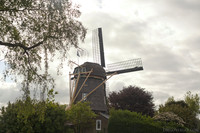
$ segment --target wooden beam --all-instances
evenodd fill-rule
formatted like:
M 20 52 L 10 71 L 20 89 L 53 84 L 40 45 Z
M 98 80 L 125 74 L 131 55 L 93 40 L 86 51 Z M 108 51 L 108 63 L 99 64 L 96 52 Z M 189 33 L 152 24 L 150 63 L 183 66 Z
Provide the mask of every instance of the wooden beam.
M 71 108 L 72 100 L 72 94 L 74 90 L 73 90 L 75 83 L 75 79 L 73 79 L 73 83 L 70 89 L 71 89 L 70 98 L 70 100 L 69 105 L 64 109 L 67 110 Z M 70 77 L 70 85 L 71 83 L 71 75 Z
M 72 99 L 72 94 L 71 81 L 71 76 L 69 71 L 69 89 L 70 99 L 70 103 Z
M 75 95 L 78 85 L 78 84 L 80 77 L 81 74 L 79 73 L 78 77 L 76 81 L 76 85 L 73 93 L 72 100 L 73 102 L 74 100 Z
M 113 73 L 108 79 L 106 79 L 100 84 L 95 88 L 86 96 L 79 101 L 80 102 L 81 102 L 86 98 L 89 96 L 95 91 L 108 80 L 117 73 Z
M 104 78 L 99 76 L 94 76 L 94 75 L 91 75 L 90 78 L 102 79 L 101 80 L 104 80 Z M 88 74 L 89 72 L 83 72 L 83 73 L 81 73 L 83 76 L 84 76 L 85 74 Z M 71 75 L 77 75 L 77 74 L 71 74 Z M 84 75 L 83 75 L 84 74 Z M 110 74 L 111 75 L 111 74 Z M 86 76 L 85 77 L 86 77 Z
M 73 79 L 73 82 L 71 88 L 71 100 L 72 100 L 72 98 L 74 90 L 75 86 L 74 88 L 75 84 L 75 79 Z M 71 103 L 72 101 L 71 102 L 70 100 L 70 105 Z
M 77 66 L 82 68 L 83 67 L 73 61 L 69 60 L 71 61 L 68 61 L 76 65 L 77 65 Z
M 89 70 L 89 73 L 84 81 L 81 86 L 75 97 L 72 102 L 73 104 L 75 100 L 79 94 L 86 82 L 90 75 L 93 71 L 93 67 L 90 72 Z
M 90 77 L 103 80 L 105 79 L 99 76 L 95 76 L 93 75 L 91 76 Z

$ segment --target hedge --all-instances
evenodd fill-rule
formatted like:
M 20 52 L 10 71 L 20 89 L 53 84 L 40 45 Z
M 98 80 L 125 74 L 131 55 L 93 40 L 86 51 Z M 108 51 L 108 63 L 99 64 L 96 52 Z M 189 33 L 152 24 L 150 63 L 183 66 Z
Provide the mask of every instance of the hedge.
M 111 133 L 195 133 L 193 132 L 189 132 L 186 128 L 179 125 L 175 123 L 171 123 L 161 122 L 156 121 L 152 118 L 148 116 L 145 116 L 139 113 L 127 111 L 128 110 L 111 110 L 110 115 L 108 128 L 108 132 Z

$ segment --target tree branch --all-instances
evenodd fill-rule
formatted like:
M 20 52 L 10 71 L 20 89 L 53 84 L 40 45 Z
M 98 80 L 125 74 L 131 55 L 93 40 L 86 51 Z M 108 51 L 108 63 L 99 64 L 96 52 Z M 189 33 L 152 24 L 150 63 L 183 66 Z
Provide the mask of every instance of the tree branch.
M 34 49 L 34 48 L 39 46 L 43 44 L 44 40 L 40 42 L 39 42 L 36 44 L 32 46 L 28 47 L 27 48 L 26 50 Z
M 0 9 L 0 12 L 9 12 L 7 11 L 11 12 L 9 11 L 14 12 L 20 12 L 21 11 L 22 12 L 27 10 L 30 11 L 40 10 L 40 8 L 35 8 L 37 9 L 31 8 L 18 9 L 16 8 L 3 8 L 5 9 Z
M 27 55 L 28 59 L 28 63 L 29 69 L 28 67 L 29 70 L 27 71 L 31 71 L 30 70 L 35 72 L 35 73 L 38 77 L 39 78 L 42 80 L 43 79 L 42 76 L 37 73 L 32 66 L 30 62 L 30 57 L 28 52 L 26 50 L 25 53 Z
M 9 43 L 0 41 L 0 45 L 6 46 L 9 47 L 22 47 L 20 48 L 24 49 L 24 51 L 30 50 L 35 48 L 36 47 L 37 47 L 43 44 L 44 43 L 44 39 L 43 41 L 41 41 L 36 44 L 32 46 L 28 47 L 20 43 L 16 43 L 12 44 L 14 43 Z

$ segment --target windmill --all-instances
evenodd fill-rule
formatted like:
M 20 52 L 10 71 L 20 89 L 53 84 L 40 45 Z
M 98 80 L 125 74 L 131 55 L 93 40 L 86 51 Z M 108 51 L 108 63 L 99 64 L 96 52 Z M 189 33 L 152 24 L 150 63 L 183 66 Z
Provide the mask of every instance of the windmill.
M 104 50 L 103 43 L 102 29 L 100 28 L 99 28 L 94 30 L 93 31 L 92 41 L 93 45 L 93 50 L 94 62 L 86 62 L 82 65 L 78 65 L 74 70 L 74 72 L 69 74 L 70 96 L 70 105 L 73 104 L 84 101 L 89 101 L 91 105 L 92 110 L 97 113 L 99 113 L 108 114 L 108 110 L 106 100 L 106 92 L 105 85 L 106 81 L 110 79 L 113 75 L 136 71 L 143 70 L 142 62 L 141 59 L 133 59 L 125 61 L 115 63 L 111 64 L 108 64 L 106 70 L 104 69 L 106 65 L 105 64 Z

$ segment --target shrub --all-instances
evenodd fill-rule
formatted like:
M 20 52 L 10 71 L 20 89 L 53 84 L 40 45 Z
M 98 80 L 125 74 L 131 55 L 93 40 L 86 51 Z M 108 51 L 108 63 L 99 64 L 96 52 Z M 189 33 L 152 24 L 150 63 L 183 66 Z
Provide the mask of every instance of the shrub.
M 7 107 L 2 107 L 1 110 L 2 114 L 0 117 L 0 133 L 57 133 L 55 132 L 63 133 L 67 132 L 69 133 L 69 131 L 68 127 L 63 126 L 67 120 L 67 115 L 65 111 L 63 106 L 56 103 L 48 102 L 50 103 L 40 102 L 36 102 L 33 100 L 28 99 L 30 100 L 23 101 L 19 100 L 14 103 L 9 103 Z M 44 106 L 43 108 L 40 106 Z
M 111 115 L 109 121 L 108 129 L 109 133 L 170 133 L 177 133 L 179 132 L 184 133 L 188 133 L 186 129 L 182 126 L 172 122 L 165 123 L 167 122 L 160 122 L 156 121 L 152 118 L 148 116 L 145 116 L 139 113 L 127 111 L 126 109 L 125 111 L 119 110 L 111 110 Z

